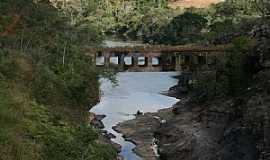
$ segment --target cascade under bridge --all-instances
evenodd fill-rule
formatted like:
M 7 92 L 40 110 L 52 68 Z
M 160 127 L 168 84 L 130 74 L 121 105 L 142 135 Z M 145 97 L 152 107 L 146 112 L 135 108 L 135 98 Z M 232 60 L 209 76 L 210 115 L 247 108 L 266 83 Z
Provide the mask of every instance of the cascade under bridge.
M 111 68 L 116 69 L 122 71 L 180 71 L 184 70 L 205 69 L 210 69 L 216 66 L 217 59 L 223 57 L 225 52 L 229 47 L 228 45 L 212 45 L 208 46 L 191 44 L 189 45 L 168 46 L 162 45 L 153 45 L 131 46 L 102 47 L 98 48 L 88 48 L 86 52 L 91 58 L 96 66 L 102 68 Z

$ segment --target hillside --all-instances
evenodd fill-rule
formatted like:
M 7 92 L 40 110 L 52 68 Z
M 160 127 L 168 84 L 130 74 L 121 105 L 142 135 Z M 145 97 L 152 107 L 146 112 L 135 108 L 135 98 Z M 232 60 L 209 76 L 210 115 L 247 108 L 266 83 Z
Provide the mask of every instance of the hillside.
M 171 2 L 169 2 L 169 5 L 170 7 L 175 9 L 176 8 L 188 8 L 192 7 L 199 8 L 205 8 L 211 5 L 211 4 L 215 4 L 223 1 L 225 0 L 171 0 Z
M 115 159 L 117 151 L 100 139 L 100 134 L 93 127 L 89 125 L 88 114 L 90 107 L 96 104 L 99 96 L 99 86 L 98 77 L 101 72 L 96 71 L 86 55 L 82 52 L 86 44 L 100 45 L 97 41 L 99 34 L 94 30 L 88 29 L 87 31 L 72 26 L 69 21 L 69 17 L 64 16 L 47 1 L 21 0 L 1 0 L 0 5 L 0 116 L 0 160 L 71 160 L 86 159 L 105 160 Z M 87 35 L 91 33 L 95 39 L 88 39 Z

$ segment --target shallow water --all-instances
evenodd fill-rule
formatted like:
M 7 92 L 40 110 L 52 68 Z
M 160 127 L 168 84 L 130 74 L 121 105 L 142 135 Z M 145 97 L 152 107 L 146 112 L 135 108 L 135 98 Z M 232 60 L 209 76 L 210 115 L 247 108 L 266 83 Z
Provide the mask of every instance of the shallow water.
M 177 80 L 171 77 L 178 74 L 175 72 L 122 72 L 117 75 L 118 85 L 114 86 L 107 80 L 101 79 L 101 90 L 102 94 L 100 103 L 91 109 L 91 112 L 98 114 L 102 114 L 107 116 L 102 120 L 105 126 L 105 130 L 115 135 L 117 137 L 111 140 L 121 145 L 122 149 L 120 155 L 124 157 L 125 160 L 140 160 L 141 158 L 136 155 L 132 150 L 136 146 L 132 143 L 124 140 L 121 134 L 116 132 L 111 128 L 121 122 L 135 118 L 134 115 L 139 109 L 142 112 L 155 112 L 160 109 L 170 107 L 177 102 L 177 99 L 171 97 L 165 96 L 160 94 L 160 92 L 165 91 L 176 84 Z

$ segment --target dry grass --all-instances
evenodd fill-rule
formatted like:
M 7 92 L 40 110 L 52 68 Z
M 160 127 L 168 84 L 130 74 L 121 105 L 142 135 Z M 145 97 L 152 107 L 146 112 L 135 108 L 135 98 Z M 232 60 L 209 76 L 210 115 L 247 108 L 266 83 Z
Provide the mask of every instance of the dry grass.
M 175 9 L 176 8 L 189 8 L 193 7 L 198 8 L 206 8 L 210 6 L 212 4 L 216 4 L 221 2 L 225 0 L 171 0 L 171 2 L 169 4 L 170 7 Z

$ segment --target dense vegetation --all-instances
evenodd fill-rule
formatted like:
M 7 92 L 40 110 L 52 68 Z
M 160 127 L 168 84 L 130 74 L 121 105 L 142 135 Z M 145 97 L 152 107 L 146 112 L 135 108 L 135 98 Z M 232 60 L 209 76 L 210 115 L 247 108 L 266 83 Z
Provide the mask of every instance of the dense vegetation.
M 67 5 L 62 1 L 52 4 L 47 0 L 0 0 L 0 7 L 0 145 L 0 160 L 36 160 L 40 159 L 51 160 L 58 160 L 91 159 L 99 160 L 115 158 L 116 154 L 114 150 L 98 140 L 98 134 L 87 124 L 87 109 L 96 103 L 98 95 L 98 77 L 101 73 L 94 68 L 90 59 L 83 54 L 83 49 L 86 45 L 98 46 L 106 35 L 124 39 L 137 40 L 154 44 L 169 44 L 173 45 L 193 43 L 212 44 L 233 44 L 224 58 L 219 60 L 216 70 L 205 75 L 199 75 L 200 84 L 198 88 L 207 90 L 209 99 L 223 96 L 240 95 L 253 81 L 254 74 L 263 69 L 263 62 L 269 58 L 270 28 L 269 16 L 270 12 L 270 2 L 262 0 L 229 0 L 206 9 L 198 9 L 174 10 L 167 7 L 167 0 L 81 0 L 81 5 Z
M 268 2 L 259 0 L 255 1 L 249 0 L 251 1 L 231 1 L 229 0 L 214 6 L 207 11 L 208 19 L 210 19 L 207 32 L 203 33 L 204 37 L 204 43 L 213 44 L 231 44 L 232 46 L 227 52 L 224 57 L 217 59 L 215 72 L 211 72 L 206 75 L 199 75 L 199 79 L 201 79 L 202 85 L 206 89 L 209 96 L 208 98 L 213 98 L 225 96 L 237 96 L 245 93 L 248 87 L 256 83 L 254 80 L 254 75 L 265 68 L 264 64 L 269 58 L 269 46 L 265 44 L 269 43 L 270 38 L 269 25 L 270 24 L 269 15 L 270 3 Z M 208 83 L 211 78 L 213 83 Z
M 80 2 L 84 5 L 75 6 L 74 8 L 74 4 L 66 4 L 62 1 L 58 2 L 56 5 L 60 7 L 67 14 L 72 16 L 74 20 L 73 21 L 74 24 L 79 24 L 86 21 L 94 22 L 96 26 L 101 29 L 103 34 L 114 37 L 125 39 L 137 40 L 152 41 L 147 37 L 152 37 L 156 34 L 157 35 L 163 26 L 167 24 L 174 15 L 174 11 L 167 7 L 167 0 L 103 0 L 84 0 Z
M 187 8 L 189 9 L 173 9 L 168 7 L 169 0 L 115 0 L 111 1 L 103 0 L 81 0 L 79 4 L 75 5 L 71 3 L 63 3 L 66 1 L 58 1 L 55 5 L 62 9 L 66 14 L 72 17 L 72 22 L 77 25 L 86 22 L 92 23 L 101 30 L 104 35 L 119 38 L 125 40 L 139 40 L 147 43 L 160 44 L 174 44 L 197 43 L 230 43 L 232 38 L 237 34 L 239 35 L 248 31 L 251 27 L 245 26 L 253 19 L 257 19 L 262 16 L 267 17 L 267 1 L 255 0 L 236 0 L 238 1 L 228 0 L 222 3 L 217 4 L 205 9 Z
M 89 108 L 88 106 L 92 106 L 97 102 L 99 86 L 98 80 L 99 72 L 92 66 L 90 59 L 83 54 L 83 45 L 98 45 L 102 38 L 97 30 L 89 22 L 75 27 L 69 22 L 69 18 L 55 8 L 46 0 L 41 1 L 25 0 L 0 0 L 0 7 L 0 108 L 0 160 L 36 160 L 40 159 L 51 160 L 100 159 L 100 160 L 116 158 L 116 151 L 99 140 L 99 136 L 95 130 L 87 124 L 87 115 Z

